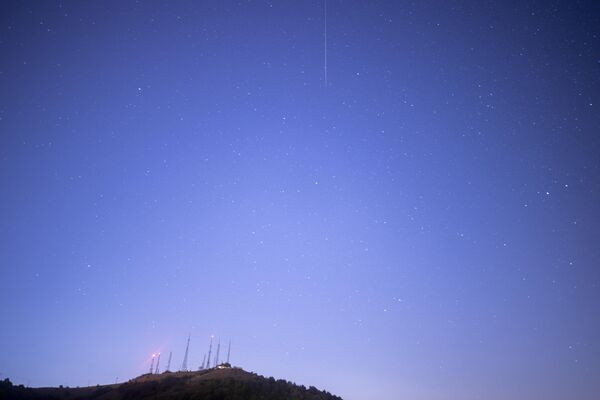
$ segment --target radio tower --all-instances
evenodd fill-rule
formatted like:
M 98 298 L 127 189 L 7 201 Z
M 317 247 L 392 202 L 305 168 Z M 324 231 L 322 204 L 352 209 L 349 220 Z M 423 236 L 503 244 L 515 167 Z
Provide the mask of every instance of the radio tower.
M 172 355 L 172 351 L 170 351 L 169 357 L 168 359 L 166 371 L 169 371 L 170 373 L 170 368 Z
M 204 354 L 202 363 L 200 367 L 199 366 L 199 370 L 203 370 L 205 368 L 206 354 Z
M 212 348 L 212 344 L 213 336 L 211 336 L 209 347 L 209 349 L 207 361 L 206 367 L 207 369 L 210 368 L 210 361 Z
M 220 348 L 220 338 L 219 338 L 216 354 L 216 355 L 214 363 L 214 367 L 215 367 L 219 364 L 218 363 Z
M 190 335 L 188 335 L 187 343 L 184 357 L 181 368 L 181 371 L 186 371 L 188 370 L 187 366 L 188 360 L 188 356 L 190 339 Z
M 155 354 L 152 354 L 151 364 L 150 368 L 149 373 L 152 374 L 154 369 L 154 364 Z
M 155 374 L 158 374 L 159 373 L 159 369 L 160 357 L 161 353 L 158 353 L 158 356 L 156 365 Z
M 229 340 L 227 356 L 227 361 L 226 361 L 228 365 L 230 362 L 230 356 L 231 344 L 231 340 Z

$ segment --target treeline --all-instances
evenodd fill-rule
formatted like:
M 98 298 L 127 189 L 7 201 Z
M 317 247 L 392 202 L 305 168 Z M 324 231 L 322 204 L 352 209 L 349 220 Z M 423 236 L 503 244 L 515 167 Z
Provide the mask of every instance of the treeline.
M 312 386 L 308 388 L 285 381 L 272 378 L 266 378 L 256 375 L 252 375 L 243 379 L 228 378 L 218 379 L 209 379 L 190 381 L 190 377 L 167 377 L 163 379 L 152 381 L 132 381 L 116 386 L 99 386 L 95 388 L 69 388 L 35 389 L 25 388 L 21 385 L 14 387 L 7 378 L 0 383 L 0 400 L 29 400 L 33 399 L 66 400 L 94 399 L 103 400 L 252 400 L 343 400 L 325 391 L 321 391 Z
M 265 378 L 256 376 L 252 379 L 238 379 L 228 378 L 216 380 L 208 379 L 188 384 L 183 382 L 188 379 L 174 378 L 167 378 L 160 381 L 125 383 L 119 386 L 118 390 L 121 395 L 120 399 L 125 400 L 151 399 L 166 400 L 268 400 L 343 400 L 340 398 L 325 391 L 321 391 L 312 386 L 308 388 L 291 383 L 284 380 L 276 380 L 272 378 Z
M 22 385 L 13 385 L 11 381 L 7 378 L 0 382 L 0 400 L 16 400 L 37 399 L 42 398 L 34 394 L 32 389 L 26 388 Z

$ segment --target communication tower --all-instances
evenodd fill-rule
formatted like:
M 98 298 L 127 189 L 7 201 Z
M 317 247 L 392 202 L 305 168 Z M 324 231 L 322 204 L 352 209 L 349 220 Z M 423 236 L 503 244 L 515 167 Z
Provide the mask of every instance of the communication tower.
M 190 333 L 188 336 L 186 348 L 184 357 L 181 368 L 181 371 L 187 371 L 188 369 L 187 365 L 188 363 L 189 344 L 190 342 Z

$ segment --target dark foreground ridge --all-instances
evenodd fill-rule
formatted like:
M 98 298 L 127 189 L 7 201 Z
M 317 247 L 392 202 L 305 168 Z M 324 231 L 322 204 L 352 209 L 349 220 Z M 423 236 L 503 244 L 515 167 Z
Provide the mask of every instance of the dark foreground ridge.
M 167 372 L 160 374 L 146 374 L 124 383 L 76 388 L 61 387 L 55 388 L 26 388 L 21 385 L 15 386 L 7 379 L 0 381 L 0 400 L 27 400 L 31 399 L 64 400 L 90 399 L 107 400 L 136 400 L 140 399 L 165 400 L 301 400 L 343 400 L 325 391 L 321 391 L 313 387 L 306 388 L 284 380 L 276 380 L 245 371 L 239 368 L 226 368 L 224 369 L 212 369 L 195 372 Z

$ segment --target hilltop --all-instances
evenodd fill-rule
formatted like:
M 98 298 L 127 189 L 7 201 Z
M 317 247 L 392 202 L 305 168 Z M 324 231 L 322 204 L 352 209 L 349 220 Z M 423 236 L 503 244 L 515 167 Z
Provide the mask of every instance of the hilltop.
M 194 372 L 166 372 L 159 374 L 145 374 L 124 383 L 76 388 L 59 387 L 55 388 L 26 388 L 21 385 L 15 386 L 7 379 L 0 382 L 0 400 L 42 400 L 73 400 L 86 399 L 109 400 L 184 400 L 302 400 L 343 400 L 325 391 L 320 391 L 312 386 L 308 388 L 283 380 L 276 380 L 272 377 L 268 378 L 246 371 L 240 368 L 213 369 Z

